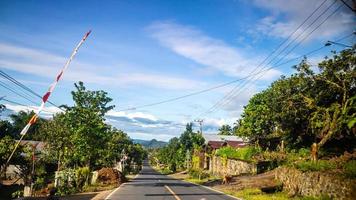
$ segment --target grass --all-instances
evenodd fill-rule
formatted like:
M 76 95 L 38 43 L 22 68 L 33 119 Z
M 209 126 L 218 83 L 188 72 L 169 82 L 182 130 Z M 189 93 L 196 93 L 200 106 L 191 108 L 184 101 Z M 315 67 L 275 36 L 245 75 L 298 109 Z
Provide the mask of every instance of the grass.
M 279 192 L 268 194 L 263 192 L 259 189 L 255 188 L 248 188 L 250 189 L 246 189 L 238 191 L 234 191 L 226 189 L 222 190 L 224 193 L 229 194 L 236 197 L 241 198 L 245 200 L 287 200 L 291 199 L 298 200 L 326 200 L 330 198 L 321 197 L 317 198 L 313 197 L 290 197 L 284 192 Z
M 344 165 L 344 169 L 345 175 L 347 177 L 353 178 L 356 178 L 356 160 L 352 160 L 348 162 Z
M 294 164 L 296 168 L 304 172 L 311 171 L 325 171 L 332 170 L 337 168 L 336 164 L 327 160 L 320 160 L 316 161 L 305 161 L 297 162 Z
M 263 193 L 260 189 L 243 189 L 245 190 L 237 191 L 226 191 L 226 193 L 230 194 L 239 198 L 241 198 L 245 200 L 263 200 L 267 199 L 280 200 L 285 200 L 289 199 L 287 195 L 288 194 L 282 193 L 284 192 L 279 192 L 271 194 L 267 194 Z
M 219 178 L 213 177 L 210 177 L 201 179 L 195 178 L 185 178 L 184 180 L 189 182 L 202 185 L 208 182 L 216 180 L 219 180 Z
M 153 167 L 154 169 L 155 170 L 160 173 L 164 175 L 168 175 L 174 173 L 172 171 L 167 168 L 165 168 Z
M 95 184 L 91 185 L 88 185 L 83 187 L 83 191 L 81 192 L 95 192 L 109 190 L 116 188 L 119 185 L 115 184 L 106 185 L 104 184 Z

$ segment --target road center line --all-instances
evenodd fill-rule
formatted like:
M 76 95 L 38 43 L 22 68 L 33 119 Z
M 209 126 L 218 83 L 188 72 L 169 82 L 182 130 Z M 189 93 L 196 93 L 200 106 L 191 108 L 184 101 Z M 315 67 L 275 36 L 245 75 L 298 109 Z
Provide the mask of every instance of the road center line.
M 178 195 L 174 193 L 174 192 L 169 186 L 165 185 L 165 188 L 174 196 L 176 200 L 181 200 L 179 196 L 178 198 Z

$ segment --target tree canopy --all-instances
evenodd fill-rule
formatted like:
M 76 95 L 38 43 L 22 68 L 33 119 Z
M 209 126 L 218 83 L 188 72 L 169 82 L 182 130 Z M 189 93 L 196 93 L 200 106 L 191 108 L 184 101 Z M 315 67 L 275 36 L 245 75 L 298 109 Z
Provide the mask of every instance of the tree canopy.
M 356 80 L 355 67 L 356 63 L 355 48 L 343 50 L 339 53 L 334 52 L 333 57 L 327 58 L 319 63 L 317 70 L 309 65 L 306 58 L 295 68 L 298 72 L 288 77 L 282 77 L 265 90 L 253 96 L 245 107 L 241 118 L 237 123 L 235 134 L 249 138 L 251 141 L 267 143 L 275 138 L 283 139 L 287 141 L 287 145 L 292 148 L 297 147 L 308 147 L 314 142 L 318 143 L 319 148 L 325 145 L 334 146 L 341 143 L 345 145 L 338 149 L 350 148 L 355 140 L 356 96 Z

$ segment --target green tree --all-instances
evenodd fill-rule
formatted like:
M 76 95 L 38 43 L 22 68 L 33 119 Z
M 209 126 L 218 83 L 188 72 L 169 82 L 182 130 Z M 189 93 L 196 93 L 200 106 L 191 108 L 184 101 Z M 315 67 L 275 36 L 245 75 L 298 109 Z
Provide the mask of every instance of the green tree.
M 71 107 L 67 107 L 67 112 L 66 119 L 69 123 L 70 131 L 72 134 L 71 140 L 73 143 L 73 158 L 76 164 L 80 166 L 94 167 L 95 168 L 98 160 L 101 156 L 100 154 L 103 144 L 106 144 L 108 137 L 107 133 L 109 128 L 105 123 L 104 115 L 115 106 L 111 105 L 108 105 L 112 100 L 105 91 L 90 91 L 85 88 L 83 82 L 80 82 L 75 85 L 76 90 L 71 92 L 75 105 Z
M 106 144 L 104 145 L 105 147 L 101 149 L 101 154 L 100 152 L 101 158 L 97 161 L 102 165 L 107 167 L 111 166 L 121 159 L 122 159 L 122 153 L 123 151 L 128 152 L 129 147 L 133 145 L 133 143 L 127 134 L 122 131 L 115 128 L 112 128 L 108 130 L 108 136 Z M 141 157 L 137 157 L 138 160 Z M 137 163 L 141 164 L 141 161 Z
M 297 68 L 300 79 L 303 79 L 305 83 L 301 89 L 302 91 L 298 93 L 303 99 L 305 103 L 312 112 L 309 119 L 310 127 L 317 137 L 319 147 L 323 146 L 332 139 L 340 137 L 344 138 L 348 136 L 355 137 L 355 133 L 352 133 L 351 129 L 355 126 L 356 120 L 356 74 L 355 76 L 356 59 L 355 48 L 343 50 L 338 55 L 335 51 L 333 58 L 327 58 L 318 65 L 320 73 L 315 74 L 306 63 L 301 63 Z
M 232 135 L 233 133 L 233 131 L 230 125 L 222 125 L 219 129 L 219 133 L 217 134 L 222 135 Z
M 13 139 L 13 129 L 12 125 L 9 121 L 5 120 L 0 120 L 0 138 L 7 136 L 11 136 Z
M 70 165 L 73 161 L 72 157 L 74 149 L 72 140 L 72 133 L 70 130 L 69 122 L 67 120 L 66 113 L 61 113 L 54 116 L 53 119 L 49 120 L 42 124 L 40 128 L 41 132 L 42 139 L 47 143 L 46 147 L 47 153 L 46 159 L 50 162 L 57 162 L 57 170 L 61 170 L 61 168 L 65 168 Z
M 29 112 L 21 111 L 19 113 L 9 115 L 12 122 L 12 133 L 14 138 L 19 139 L 20 137 L 20 133 L 35 113 L 33 111 Z M 28 131 L 25 137 L 25 139 L 30 140 L 41 140 L 41 134 L 39 128 L 44 121 L 46 121 L 46 120 L 42 118 L 38 118 L 35 124 L 32 125 Z
M 327 58 L 319 64 L 319 72 L 315 73 L 305 59 L 296 67 L 297 73 L 288 78 L 284 77 L 276 81 L 267 89 L 253 96 L 245 107 L 241 119 L 236 123 L 239 127 L 235 128 L 237 135 L 246 137 L 253 141 L 258 141 L 265 140 L 265 142 L 274 137 L 286 140 L 288 146 L 293 148 L 308 147 L 314 142 L 318 143 L 320 148 L 326 145 L 333 145 L 341 151 L 343 149 L 352 148 L 352 143 L 355 142 L 355 106 L 355 80 L 355 48 L 345 50 L 335 55 L 331 58 Z
M 4 111 L 6 109 L 5 105 L 1 104 L 0 105 L 0 113 Z M 0 99 L 1 101 L 1 97 Z

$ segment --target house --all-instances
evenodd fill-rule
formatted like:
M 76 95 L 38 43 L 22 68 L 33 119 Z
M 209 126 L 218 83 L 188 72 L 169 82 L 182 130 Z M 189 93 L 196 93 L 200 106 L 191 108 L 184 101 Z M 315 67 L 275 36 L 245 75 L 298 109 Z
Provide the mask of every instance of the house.
M 222 147 L 226 146 L 230 146 L 235 148 L 239 148 L 243 147 L 247 145 L 247 142 L 245 141 L 241 138 L 237 136 L 224 135 L 210 134 L 204 134 L 203 136 L 205 140 L 205 146 L 211 148 L 211 150 L 216 150 Z
M 237 136 L 224 135 L 210 134 L 204 134 L 203 136 L 205 140 L 204 149 L 204 158 L 200 160 L 202 160 L 201 167 L 205 169 L 209 169 L 211 156 L 216 150 L 226 146 L 230 146 L 234 148 L 239 148 L 244 147 L 248 145 L 248 143 L 241 138 Z
M 27 147 L 32 149 L 33 154 L 32 155 L 32 159 L 36 159 L 36 155 L 37 155 L 44 151 L 46 143 L 41 141 L 26 140 L 22 140 L 19 145 L 22 146 L 27 146 Z M 15 179 L 20 178 L 19 175 L 21 173 L 19 169 L 19 166 L 15 164 L 11 164 L 6 168 L 5 177 L 8 179 Z M 24 152 L 20 154 L 23 156 L 25 156 Z M 15 141 L 18 142 L 18 140 Z M 21 180 L 20 181 L 21 183 Z

